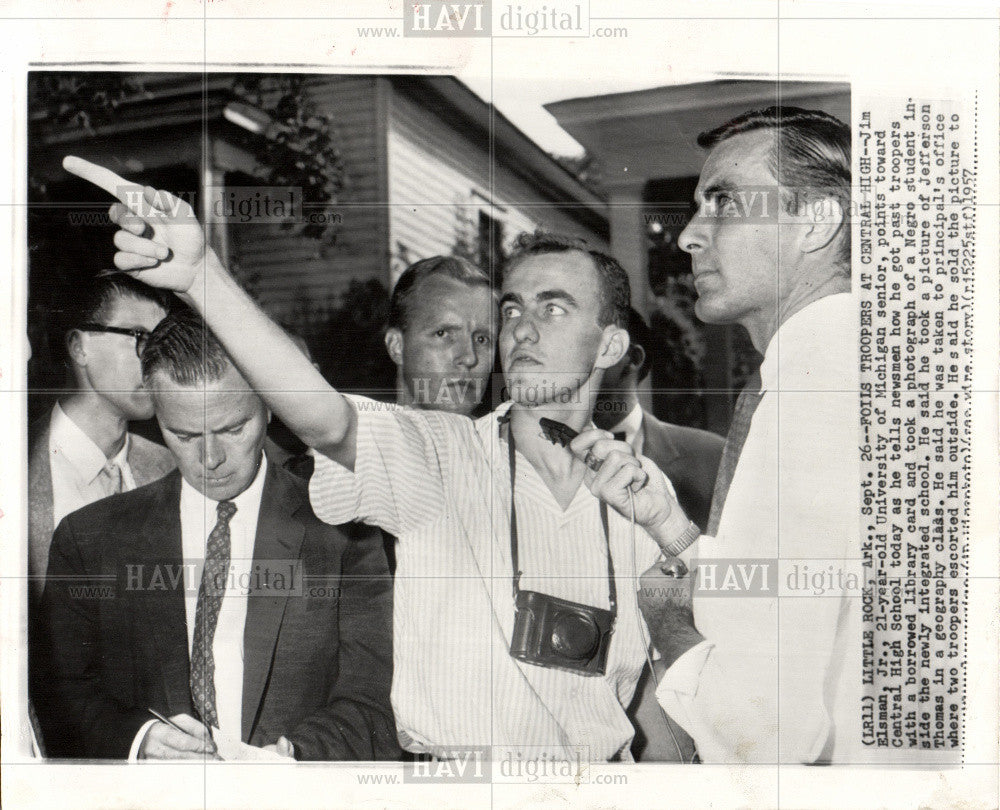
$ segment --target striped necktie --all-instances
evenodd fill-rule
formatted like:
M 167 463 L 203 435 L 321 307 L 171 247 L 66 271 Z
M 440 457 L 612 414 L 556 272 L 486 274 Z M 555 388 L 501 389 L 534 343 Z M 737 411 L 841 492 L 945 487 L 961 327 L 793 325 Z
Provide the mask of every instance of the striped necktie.
M 716 536 L 723 508 L 743 446 L 746 440 L 753 415 L 763 396 L 759 371 L 755 371 L 748 380 L 736 403 L 732 421 L 725 442 L 715 483 L 706 535 Z
M 191 656 L 190 684 L 194 708 L 205 723 L 218 729 L 219 723 L 216 707 L 216 693 L 214 681 L 214 636 L 225 591 L 231 552 L 231 544 L 229 523 L 237 508 L 232 501 L 222 501 L 217 504 L 218 520 L 207 540 L 205 562 L 198 596 Z

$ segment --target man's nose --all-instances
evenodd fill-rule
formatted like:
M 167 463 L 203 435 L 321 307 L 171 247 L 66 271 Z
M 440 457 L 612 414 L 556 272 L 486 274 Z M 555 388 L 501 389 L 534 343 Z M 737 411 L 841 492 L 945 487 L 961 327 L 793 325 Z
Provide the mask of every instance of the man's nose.
M 470 336 L 458 343 L 454 352 L 454 361 L 455 365 L 467 368 L 473 368 L 478 364 L 479 358 L 474 338 Z
M 225 450 L 221 441 L 217 438 L 212 436 L 208 436 L 203 440 L 202 451 L 202 462 L 205 468 L 209 470 L 216 470 L 226 459 Z
M 516 343 L 529 342 L 533 342 L 537 341 L 538 333 L 536 325 L 531 315 L 523 313 L 513 328 L 512 335 Z
M 678 246 L 683 250 L 689 253 L 693 254 L 704 248 L 706 243 L 704 220 L 702 216 L 696 213 L 678 237 Z

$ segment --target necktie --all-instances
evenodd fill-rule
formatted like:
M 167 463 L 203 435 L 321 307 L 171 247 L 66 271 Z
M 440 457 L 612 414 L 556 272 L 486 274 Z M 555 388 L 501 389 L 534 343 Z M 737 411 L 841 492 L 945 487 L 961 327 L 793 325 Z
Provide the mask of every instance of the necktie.
M 217 523 L 208 537 L 204 567 L 198 595 L 191 659 L 190 684 L 194 708 L 205 723 L 212 727 L 219 728 L 214 680 L 214 664 L 213 641 L 222 602 L 226 588 L 226 581 L 231 553 L 231 546 L 229 522 L 236 511 L 236 505 L 230 501 L 222 501 L 217 504 Z
M 753 415 L 762 397 L 760 371 L 755 371 L 748 380 L 736 403 L 733 417 L 724 446 L 715 484 L 706 534 L 712 536 L 717 534 L 721 514 L 743 446 L 746 440 Z
M 619 441 L 623 442 L 627 441 L 627 433 L 624 431 L 617 431 L 613 433 L 613 438 L 615 441 Z
M 98 475 L 99 482 L 106 496 L 117 494 L 124 491 L 124 481 L 122 469 L 114 460 L 108 460 Z

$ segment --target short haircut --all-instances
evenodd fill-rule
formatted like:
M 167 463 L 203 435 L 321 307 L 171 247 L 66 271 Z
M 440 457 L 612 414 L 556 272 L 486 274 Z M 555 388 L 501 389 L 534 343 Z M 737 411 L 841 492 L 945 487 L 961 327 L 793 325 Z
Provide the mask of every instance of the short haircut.
M 411 299 L 424 281 L 433 276 L 441 276 L 455 280 L 472 287 L 481 286 L 490 289 L 491 285 L 489 276 L 470 262 L 460 258 L 451 256 L 434 256 L 416 262 L 407 267 L 396 282 L 390 297 L 387 327 L 405 331 L 408 325 L 408 309 Z
M 644 359 L 638 371 L 637 382 L 642 382 L 649 373 L 652 365 L 653 339 L 653 333 L 643 318 L 635 309 L 630 307 L 627 327 L 630 338 L 630 347 L 636 345 L 641 346 L 644 351 Z
M 95 277 L 89 279 L 81 285 L 65 291 L 62 309 L 64 316 L 64 326 L 66 332 L 79 328 L 88 323 L 96 323 L 103 324 L 108 319 L 115 304 L 121 298 L 131 298 L 141 301 L 145 300 L 156 304 L 166 311 L 170 310 L 174 300 L 172 295 L 163 291 L 149 286 L 125 274 L 115 274 L 107 276 Z
M 598 292 L 600 306 L 597 323 L 602 327 L 612 324 L 627 329 L 631 295 L 628 274 L 615 258 L 593 248 L 583 239 L 554 233 L 535 232 L 520 234 L 505 265 L 504 272 L 508 273 L 524 260 L 533 256 L 574 252 L 580 252 L 590 257 L 594 264 L 599 280 L 600 288 Z
M 148 382 L 155 373 L 161 372 L 178 385 L 190 386 L 219 380 L 231 365 L 231 361 L 221 344 L 208 328 L 201 316 L 187 308 L 178 308 L 157 325 L 151 334 L 142 352 L 141 363 L 143 380 Z
M 847 225 L 850 210 L 851 192 L 851 130 L 844 122 L 824 112 L 789 106 L 773 106 L 763 109 L 750 111 L 736 117 L 716 128 L 700 134 L 697 139 L 698 146 L 709 149 L 737 135 L 764 129 L 776 129 L 776 138 L 769 161 L 771 170 L 780 185 L 792 190 L 792 200 L 785 200 L 793 207 L 801 202 L 804 195 L 834 197 L 842 207 Z M 850 230 L 845 226 L 841 235 L 837 260 L 850 268 L 851 250 Z

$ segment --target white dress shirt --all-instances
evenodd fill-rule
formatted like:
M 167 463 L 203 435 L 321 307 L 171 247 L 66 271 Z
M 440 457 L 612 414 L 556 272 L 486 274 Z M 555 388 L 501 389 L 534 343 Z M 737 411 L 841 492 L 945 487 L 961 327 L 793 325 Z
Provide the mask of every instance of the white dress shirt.
M 605 675 L 593 677 L 518 662 L 508 654 L 514 619 L 510 544 L 508 444 L 498 436 L 498 417 L 508 410 L 509 402 L 476 422 L 450 414 L 387 407 L 360 397 L 349 397 L 357 412 L 357 458 L 353 473 L 319 454 L 309 490 L 314 512 L 333 525 L 355 519 L 381 526 L 399 539 L 394 601 L 394 670 L 392 702 L 401 741 L 409 749 L 447 758 L 455 753 L 449 746 L 491 745 L 494 758 L 515 757 L 604 760 L 627 752 L 634 731 L 625 713 L 645 659 L 648 637 L 636 603 L 637 578 L 659 555 L 658 546 L 637 526 L 633 546 L 630 522 L 609 508 L 610 542 L 616 577 L 618 611 Z M 518 453 L 515 486 L 522 591 L 534 589 L 599 608 L 608 608 L 607 548 L 599 517 L 599 503 L 583 483 L 564 512 L 530 463 Z
M 252 583 L 253 559 L 258 519 L 267 465 L 266 457 L 262 456 L 260 466 L 251 485 L 232 500 L 237 508 L 229 523 L 231 551 L 226 590 L 223 597 L 213 641 L 214 673 L 217 711 L 221 732 L 239 740 L 242 734 L 242 699 L 244 663 L 244 634 L 247 606 L 248 583 Z M 208 537 L 218 521 L 217 504 L 183 480 L 181 488 L 180 505 L 186 619 L 189 653 L 193 645 L 198 595 L 205 558 Z M 133 744 L 130 759 L 134 760 L 144 737 L 153 720 L 140 729 Z
M 643 413 L 642 406 L 638 402 L 629 413 L 618 423 L 608 430 L 613 433 L 624 433 L 626 442 L 631 446 L 637 455 L 642 455 L 644 446 Z
M 695 595 L 693 610 L 696 628 L 707 639 L 683 654 L 665 674 L 656 692 L 662 707 L 694 737 L 702 761 L 776 763 L 861 762 L 861 589 L 830 587 L 821 595 L 788 585 L 794 566 L 816 572 L 833 567 L 860 576 L 859 463 L 858 459 L 859 407 L 856 329 L 857 303 L 849 293 L 822 298 L 788 319 L 769 343 L 761 367 L 763 397 L 754 414 L 723 509 L 717 537 L 701 536 L 693 554 L 700 559 L 778 559 L 778 597 Z
M 109 461 L 117 465 L 122 471 L 123 491 L 128 491 L 136 488 L 136 483 L 127 459 L 130 439 L 127 432 L 123 447 L 112 459 L 106 458 L 103 452 L 71 418 L 56 403 L 51 414 L 49 437 L 49 453 L 53 500 L 53 526 L 57 526 L 66 515 L 108 495 L 101 477 L 101 472 Z

